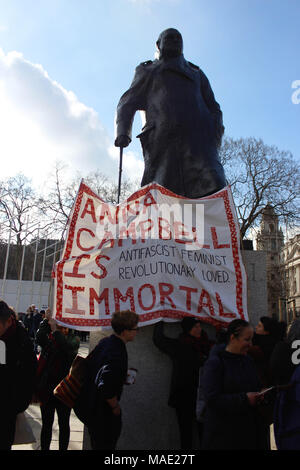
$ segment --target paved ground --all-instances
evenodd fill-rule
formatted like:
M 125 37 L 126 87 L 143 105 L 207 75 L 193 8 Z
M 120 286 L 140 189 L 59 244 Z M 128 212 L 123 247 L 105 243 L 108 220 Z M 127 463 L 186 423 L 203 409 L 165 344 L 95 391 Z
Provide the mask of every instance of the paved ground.
M 35 443 L 24 445 L 16 445 L 12 447 L 12 450 L 40 450 L 41 413 L 39 405 L 35 404 L 29 406 L 25 413 L 27 417 L 36 439 Z M 83 436 L 83 431 L 84 425 L 78 419 L 72 409 L 70 420 L 70 427 L 71 431 L 70 436 L 70 440 L 68 450 L 82 450 Z M 50 450 L 58 450 L 58 426 L 57 417 L 56 414 L 53 429 L 52 440 Z M 88 353 L 88 343 L 81 343 L 79 351 L 80 354 L 85 357 Z M 271 428 L 271 449 L 276 450 L 272 427 Z
M 28 407 L 25 413 L 29 423 L 33 431 L 36 441 L 35 443 L 24 445 L 18 445 L 12 446 L 12 450 L 40 450 L 41 414 L 39 404 L 33 404 Z M 83 430 L 84 426 L 82 422 L 80 422 L 72 410 L 70 420 L 70 427 L 71 431 L 70 436 L 70 440 L 68 450 L 82 450 L 83 434 Z M 58 425 L 57 416 L 55 413 L 55 418 L 53 428 L 52 440 L 50 450 L 58 450 Z M 85 357 L 88 353 L 89 343 L 81 343 L 79 354 Z

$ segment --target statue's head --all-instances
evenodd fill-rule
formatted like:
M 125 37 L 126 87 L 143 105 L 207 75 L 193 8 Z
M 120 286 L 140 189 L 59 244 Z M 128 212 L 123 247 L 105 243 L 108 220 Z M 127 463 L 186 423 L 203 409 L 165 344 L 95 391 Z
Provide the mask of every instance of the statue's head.
M 181 55 L 183 51 L 183 42 L 182 37 L 179 31 L 172 28 L 170 28 L 165 30 L 160 34 L 158 39 L 156 43 L 159 53 L 159 57 L 177 57 Z

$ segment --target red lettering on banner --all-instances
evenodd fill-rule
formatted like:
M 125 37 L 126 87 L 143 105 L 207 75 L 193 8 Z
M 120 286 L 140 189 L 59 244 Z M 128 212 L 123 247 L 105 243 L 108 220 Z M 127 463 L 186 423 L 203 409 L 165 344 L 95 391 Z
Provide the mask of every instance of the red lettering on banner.
M 218 303 L 219 309 L 219 316 L 221 317 L 230 318 L 234 318 L 237 316 L 234 313 L 224 312 L 224 310 L 221 299 L 220 295 L 217 292 L 216 295 L 216 299 Z
M 122 302 L 126 302 L 128 298 L 130 302 L 130 309 L 134 312 L 135 312 L 134 295 L 133 291 L 133 287 L 129 287 L 127 290 L 125 295 L 122 295 L 118 288 L 114 288 L 113 290 L 114 294 L 115 310 L 116 311 L 120 311 L 120 299 Z
M 176 243 L 182 243 L 184 244 L 193 242 L 193 240 L 183 240 L 178 237 L 185 237 L 183 236 L 189 237 L 190 235 L 190 233 L 186 231 L 186 228 L 184 224 L 180 222 L 174 222 L 175 234 L 174 238 Z
M 211 227 L 211 231 L 213 244 L 214 249 L 217 249 L 230 248 L 230 244 L 223 244 L 219 245 L 216 229 L 216 227 Z
M 165 299 L 169 299 L 168 300 L 173 308 L 176 309 L 176 306 L 170 296 L 174 290 L 174 289 L 173 285 L 166 283 L 159 283 L 160 300 L 160 304 L 163 305 L 165 304 Z
M 80 237 L 82 232 L 88 232 L 94 239 L 95 237 L 95 235 L 92 230 L 91 230 L 87 228 L 80 228 L 77 233 L 76 242 L 78 248 L 83 251 L 89 251 L 94 249 L 95 247 L 96 246 L 88 247 L 83 247 L 81 244 Z
M 199 301 L 197 313 L 201 313 L 203 307 L 208 307 L 211 316 L 212 316 L 216 315 L 215 314 L 213 306 L 209 293 L 204 289 L 202 289 Z
M 96 300 L 99 305 L 104 299 L 105 310 L 105 314 L 108 315 L 110 314 L 109 305 L 109 289 L 107 288 L 103 289 L 103 290 L 100 296 L 98 296 L 98 295 L 94 288 L 90 288 L 89 291 L 89 299 L 90 315 L 94 315 L 95 313 L 94 307 L 94 303 Z
M 167 240 L 171 240 L 172 236 L 170 229 L 170 225 L 169 222 L 165 219 L 161 217 L 158 218 L 159 235 L 159 239 Z M 165 231 L 169 234 L 168 235 L 167 237 L 163 237 L 162 234 L 163 231 Z M 162 225 L 162 221 L 163 222 L 167 224 L 167 227 Z
M 81 216 L 81 218 L 84 218 L 86 214 L 90 214 L 94 223 L 96 223 L 96 217 L 94 203 L 92 199 L 90 198 L 88 198 L 82 213 Z
M 119 231 L 119 237 L 118 235 L 119 240 L 122 239 L 132 238 L 132 244 L 135 244 L 136 242 L 137 237 L 135 225 L 135 222 L 131 222 L 128 227 L 122 226 L 121 227 Z M 120 246 L 120 244 L 117 245 Z
M 151 206 L 153 204 L 157 206 L 157 203 L 153 197 L 150 191 L 146 196 L 143 202 L 144 207 L 143 210 L 143 214 L 147 213 L 146 212 L 146 208 Z
M 128 235 L 132 240 L 132 244 L 136 244 L 137 236 L 136 231 L 135 222 L 131 222 L 128 227 L 127 231 Z
M 101 241 L 98 247 L 99 250 L 103 248 L 104 246 L 107 248 L 113 248 L 115 243 L 114 238 L 112 232 L 108 231 L 110 232 L 105 232 L 105 235 Z M 110 246 L 106 246 L 109 242 L 110 244 Z
M 154 286 L 150 284 L 144 284 L 139 288 L 138 293 L 138 302 L 141 308 L 146 311 L 152 310 L 156 302 L 156 294 Z M 152 301 L 151 305 L 147 307 L 143 304 L 142 299 L 142 290 L 146 289 L 146 288 L 151 290 L 152 296 Z
M 193 241 L 197 243 L 199 243 L 197 237 L 197 231 L 196 227 L 192 227 L 193 237 Z M 210 249 L 210 245 L 206 244 L 201 245 L 201 244 L 198 245 L 202 248 Z
M 179 286 L 179 289 L 185 291 L 186 291 L 186 306 L 187 310 L 191 310 L 191 294 L 192 292 L 196 293 L 199 291 L 195 288 L 193 288 L 185 286 Z
M 78 274 L 79 266 L 83 258 L 88 259 L 90 258 L 90 255 L 86 254 L 83 254 L 76 257 L 71 258 L 76 260 L 73 267 L 73 271 L 71 272 L 65 272 L 65 276 L 68 277 L 84 278 L 86 277 L 85 274 Z
M 128 237 L 128 232 L 126 227 L 124 226 L 122 226 L 119 231 L 118 238 L 120 240 L 127 239 Z M 118 246 L 120 246 L 119 244 Z
M 67 313 L 78 315 L 84 315 L 86 311 L 78 309 L 78 300 L 77 293 L 80 292 L 84 292 L 85 288 L 85 287 L 72 286 L 64 285 L 65 289 L 73 291 L 72 292 L 72 308 L 66 308 L 65 311 Z
M 111 205 L 104 203 L 103 202 L 100 206 L 101 210 L 99 218 L 100 222 L 103 222 L 105 218 L 107 218 L 111 224 L 117 224 L 118 222 L 118 218 L 119 206 L 115 207 Z M 111 211 L 112 209 L 112 213 Z M 114 211 L 114 215 L 113 213 Z
M 102 268 L 103 273 L 99 275 L 93 272 L 91 272 L 91 274 L 94 278 L 98 279 L 102 279 L 106 277 L 107 275 L 107 269 L 103 265 L 99 263 L 101 259 L 102 258 L 103 258 L 109 261 L 110 259 L 111 258 L 106 255 L 99 254 L 96 258 L 95 261 L 97 265 L 101 270 Z
M 122 211 L 122 218 L 123 222 L 126 222 L 130 216 L 138 216 L 140 213 L 139 207 L 140 203 L 139 200 L 135 200 L 134 203 L 135 207 L 134 208 L 132 203 L 128 204 L 127 205 Z
M 147 231 L 148 232 L 150 232 L 154 224 L 152 220 L 150 219 L 146 219 L 148 220 L 142 221 L 140 222 L 138 226 L 138 227 L 140 231 L 141 237 L 141 241 L 145 241 Z M 150 224 L 146 228 L 143 226 L 147 224 Z

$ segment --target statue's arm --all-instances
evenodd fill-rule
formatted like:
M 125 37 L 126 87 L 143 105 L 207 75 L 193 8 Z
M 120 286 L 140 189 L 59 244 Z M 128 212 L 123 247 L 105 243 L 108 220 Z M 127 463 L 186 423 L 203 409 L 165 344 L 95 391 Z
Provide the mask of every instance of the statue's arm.
M 145 107 L 145 88 L 147 80 L 147 73 L 143 65 L 139 65 L 136 69 L 134 78 L 130 87 L 121 97 L 117 107 L 115 126 L 115 135 L 116 137 L 115 146 L 118 142 L 127 140 L 128 144 L 131 142 L 132 134 L 132 127 L 135 114 L 137 110 L 143 110 Z
M 214 117 L 216 129 L 216 135 L 217 141 L 219 144 L 224 133 L 223 118 L 222 112 L 219 105 L 215 99 L 214 94 L 210 85 L 209 81 L 204 73 L 200 70 L 201 76 L 201 88 L 204 100 L 209 110 Z

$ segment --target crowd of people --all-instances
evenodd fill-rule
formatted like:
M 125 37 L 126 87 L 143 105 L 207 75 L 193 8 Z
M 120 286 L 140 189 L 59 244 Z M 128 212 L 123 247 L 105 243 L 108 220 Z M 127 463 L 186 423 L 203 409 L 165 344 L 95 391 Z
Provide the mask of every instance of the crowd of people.
M 169 400 L 169 405 L 175 408 L 181 439 L 181 449 L 190 449 L 195 438 L 192 433 L 196 429 L 201 449 L 270 449 L 270 425 L 274 420 L 274 412 L 277 390 L 274 386 L 289 384 L 296 366 L 291 359 L 292 351 L 291 345 L 297 334 L 297 324 L 300 328 L 300 319 L 295 320 L 286 335 L 287 325 L 263 315 L 259 321 L 255 329 L 245 320 L 233 320 L 226 329 L 219 329 L 215 341 L 209 340 L 199 319 L 187 317 L 182 320 L 182 332 L 177 339 L 167 338 L 164 334 L 162 321 L 154 326 L 153 342 L 156 346 L 171 357 L 173 366 Z M 203 410 L 200 417 L 195 413 L 200 399 Z M 281 443 L 275 439 L 279 449 Z M 274 425 L 278 430 L 278 421 Z M 281 357 L 284 350 L 285 356 Z
M 274 422 L 274 431 L 278 449 L 300 449 L 300 366 L 292 359 L 295 352 L 295 341 L 300 341 L 300 319 L 295 319 L 289 327 L 263 315 L 254 329 L 247 321 L 239 319 L 231 321 L 225 329 L 219 329 L 214 339 L 209 338 L 199 318 L 186 317 L 181 320 L 182 333 L 176 338 L 170 338 L 165 334 L 163 321 L 155 324 L 153 330 L 153 344 L 173 361 L 169 396 L 167 405 L 173 407 L 177 418 L 181 449 L 192 449 L 197 436 L 200 450 L 229 449 L 270 450 L 270 424 Z M 55 410 L 58 416 L 59 432 L 59 450 L 67 450 L 70 436 L 70 418 L 71 408 L 54 395 L 55 388 L 67 376 L 79 348 L 81 339 L 77 332 L 61 326 L 52 318 L 50 310 L 38 313 L 32 305 L 23 319 L 18 319 L 14 311 L 4 301 L 0 301 L 0 339 L 6 345 L 6 361 L 0 364 L 0 397 L 1 409 L 0 432 L 0 450 L 9 450 L 13 444 L 17 415 L 27 409 L 30 403 L 39 403 L 42 421 L 40 440 L 42 450 L 50 450 Z M 111 322 L 113 334 L 102 339 L 88 357 L 86 363 L 86 375 L 76 407 L 85 406 L 86 424 L 93 450 L 115 449 L 122 430 L 122 416 L 120 400 L 127 375 L 128 363 L 126 344 L 135 339 L 139 318 L 133 311 L 114 312 Z M 201 403 L 201 416 L 195 412 Z

